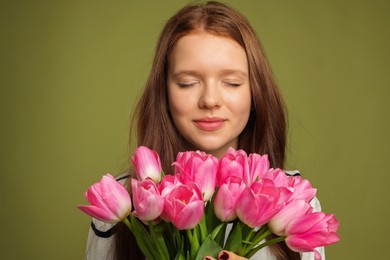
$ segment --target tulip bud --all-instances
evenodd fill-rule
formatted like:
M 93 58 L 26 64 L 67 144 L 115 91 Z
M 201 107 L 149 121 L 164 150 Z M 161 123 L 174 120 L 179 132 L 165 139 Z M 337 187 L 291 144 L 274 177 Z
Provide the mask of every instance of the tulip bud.
M 159 217 L 163 210 L 164 204 L 163 199 L 155 183 L 151 179 L 147 179 L 143 181 L 139 181 L 135 179 L 131 179 L 132 192 L 133 204 L 135 209 L 133 213 L 136 217 L 145 222 L 154 220 Z
M 310 204 L 302 200 L 293 200 L 284 206 L 277 214 L 272 217 L 268 223 L 268 226 L 273 233 L 279 236 L 285 236 L 285 229 L 288 224 L 293 220 L 307 214 L 311 213 L 313 209 Z
M 86 199 L 90 202 L 91 205 L 78 205 L 77 207 L 85 213 L 96 219 L 100 220 L 104 222 L 111 223 L 115 224 L 125 219 L 129 215 L 132 206 L 129 194 L 125 188 L 121 184 L 116 181 L 114 177 L 109 174 L 103 176 L 100 182 L 98 182 L 89 187 L 85 195 Z
M 132 161 L 135 168 L 136 173 L 139 180 L 144 180 L 150 177 L 157 184 L 161 179 L 162 168 L 159 156 L 156 152 L 144 146 L 140 146 L 135 150 L 135 154 L 132 158 Z
M 236 205 L 242 193 L 245 188 L 245 185 L 241 179 L 233 176 L 227 179 L 224 184 L 221 185 L 218 191 L 214 201 L 214 208 L 217 218 L 224 222 L 229 222 L 233 220 L 237 217 L 236 210 Z
M 186 152 L 178 153 L 177 158 L 173 165 L 175 165 L 175 176 L 184 184 L 188 185 L 193 182 L 197 184 L 201 191 L 203 196 L 203 201 L 209 201 L 212 197 L 215 189 L 216 183 L 216 177 L 218 166 L 218 159 L 211 155 L 200 151 L 194 152 Z
M 170 193 L 165 196 L 164 201 L 163 219 L 166 220 L 171 221 L 174 226 L 180 230 L 186 230 L 191 229 L 198 225 L 203 215 L 204 209 L 204 203 L 199 188 L 195 185 L 187 186 L 189 185 L 179 185 L 172 189 Z
M 321 259 L 320 255 L 315 248 L 328 245 L 333 244 L 339 241 L 339 237 L 337 233 L 336 233 L 339 226 L 339 222 L 333 214 L 326 214 L 322 212 L 313 212 L 313 213 L 305 215 L 294 220 L 289 223 L 286 228 L 286 239 L 285 241 L 288 247 L 294 251 L 299 252 L 308 252 L 313 251 L 315 254 L 315 259 Z
M 241 221 L 250 227 L 254 228 L 259 227 L 268 222 L 285 204 L 287 200 L 291 196 L 291 192 L 287 189 L 282 187 L 275 187 L 272 181 L 265 179 L 252 183 L 251 187 L 246 187 L 242 193 L 240 198 L 240 202 L 237 205 L 237 210 L 236 208 L 237 215 Z

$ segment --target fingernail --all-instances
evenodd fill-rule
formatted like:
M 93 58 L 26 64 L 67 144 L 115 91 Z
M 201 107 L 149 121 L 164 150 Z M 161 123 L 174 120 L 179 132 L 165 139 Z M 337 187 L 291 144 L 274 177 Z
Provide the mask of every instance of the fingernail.
M 222 253 L 219 258 L 220 259 L 224 260 L 229 259 L 229 255 L 225 252 L 222 252 Z
M 204 257 L 203 260 L 212 260 L 212 259 L 208 257 Z

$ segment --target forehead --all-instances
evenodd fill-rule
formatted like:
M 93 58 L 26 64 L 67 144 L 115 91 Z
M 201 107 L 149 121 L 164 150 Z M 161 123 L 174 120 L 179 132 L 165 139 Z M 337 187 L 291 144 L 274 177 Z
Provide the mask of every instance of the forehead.
M 206 70 L 215 69 L 227 71 L 232 71 L 237 70 L 247 73 L 248 69 L 248 64 L 245 50 L 237 42 L 230 38 L 205 32 L 194 32 L 196 33 L 191 33 L 180 38 L 172 50 L 169 56 L 169 70 L 192 70 L 196 69 L 201 70 Z

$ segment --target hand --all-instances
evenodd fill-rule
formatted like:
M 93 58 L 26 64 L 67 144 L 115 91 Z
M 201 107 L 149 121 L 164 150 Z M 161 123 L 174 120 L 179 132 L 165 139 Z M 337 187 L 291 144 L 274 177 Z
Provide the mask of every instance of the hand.
M 239 256 L 232 252 L 223 250 L 218 255 L 218 260 L 228 260 L 226 259 L 233 260 L 247 260 L 247 258 L 240 256 Z M 207 256 L 202 259 L 204 260 L 216 260 L 215 258 L 208 256 Z

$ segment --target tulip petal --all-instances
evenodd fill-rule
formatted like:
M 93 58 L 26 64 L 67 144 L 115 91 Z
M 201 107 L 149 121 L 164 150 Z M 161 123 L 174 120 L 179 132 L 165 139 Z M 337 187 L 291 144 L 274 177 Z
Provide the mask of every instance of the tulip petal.
M 101 192 L 101 185 L 100 183 L 96 183 L 91 186 L 88 189 L 85 194 L 86 199 L 90 202 L 89 203 L 97 207 L 107 211 L 110 211 L 109 207 L 107 205 L 102 197 Z
M 216 177 L 218 166 L 218 159 L 211 155 L 203 152 L 197 151 L 191 151 L 189 152 L 184 152 L 178 153 L 176 160 L 173 164 L 175 167 L 175 175 L 183 184 L 188 185 L 192 183 L 196 183 L 199 187 L 204 201 L 209 201 L 212 197 L 215 189 L 216 181 Z
M 236 212 L 239 219 L 244 223 L 253 228 L 257 226 L 254 225 L 255 220 L 258 216 L 259 211 L 259 207 L 263 205 L 258 205 L 258 201 L 255 197 L 251 190 L 247 187 L 243 191 L 239 200 L 237 204 Z
M 186 205 L 183 209 L 176 217 L 173 222 L 173 223 L 178 229 L 182 230 L 191 229 L 195 227 L 200 221 L 202 217 L 204 209 L 204 205 L 203 200 L 198 200 L 200 201 L 195 201 L 190 203 Z
M 160 216 L 163 210 L 163 206 L 164 206 L 161 196 L 151 195 L 149 197 L 145 199 L 140 203 L 138 204 L 137 208 L 133 213 L 140 219 L 144 221 L 151 221 L 155 219 Z
M 106 175 L 102 177 L 101 184 L 101 191 L 102 197 L 111 212 L 115 214 L 121 219 L 125 218 L 129 213 L 129 209 L 131 209 L 131 202 L 129 194 L 125 188 L 119 183 L 110 175 Z
M 286 232 L 294 234 L 297 233 L 303 233 L 311 228 L 319 222 L 323 218 L 325 214 L 322 212 L 315 212 L 313 213 L 294 220 L 290 222 L 288 226 L 286 228 Z
M 272 218 L 269 222 L 268 225 L 271 231 L 275 234 L 280 236 L 284 236 L 285 234 L 285 229 L 286 227 L 291 221 L 311 212 L 312 211 L 312 207 L 306 201 L 302 200 L 294 200 L 285 206 L 274 216 Z
M 286 238 L 285 241 L 289 248 L 293 250 L 294 251 L 301 252 L 305 252 L 312 251 L 313 249 L 313 247 L 309 244 L 308 244 L 307 240 L 299 238 L 299 237 L 292 236 Z
M 109 174 L 103 176 L 100 182 L 96 183 L 89 187 L 85 194 L 85 196 L 92 205 L 84 206 L 79 205 L 78 208 L 87 214 L 91 216 L 104 222 L 112 223 L 116 223 L 123 219 L 127 217 L 131 209 L 131 202 L 130 197 L 127 191 L 121 184 L 116 181 L 114 177 Z
M 116 223 L 119 221 L 120 221 L 115 215 L 110 212 L 104 210 L 95 206 L 87 205 L 88 206 L 82 205 L 78 205 L 77 207 L 85 213 L 95 218 L 104 222 L 111 223 Z
M 137 176 L 139 180 L 144 180 L 150 178 L 156 183 L 161 180 L 161 174 L 162 168 L 159 156 L 156 152 L 144 146 L 139 146 L 135 151 L 134 157 L 132 155 L 132 160 Z
M 235 208 L 236 210 L 236 201 L 233 197 L 227 185 L 223 185 L 219 189 L 214 201 L 214 207 L 215 213 L 218 219 L 225 222 L 230 221 L 236 217 Z
M 313 250 L 314 254 L 314 259 L 317 260 L 321 260 L 322 258 L 320 254 L 317 250 Z
M 338 227 L 338 221 L 333 214 L 326 214 L 322 212 L 315 212 L 302 216 L 297 219 L 292 221 L 287 225 L 286 230 L 286 240 L 287 245 L 295 251 L 303 252 L 316 250 L 314 249 L 318 247 L 329 245 L 335 243 L 340 239 L 336 232 Z

